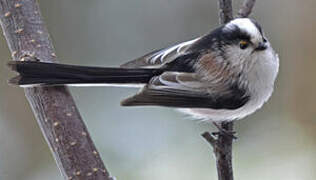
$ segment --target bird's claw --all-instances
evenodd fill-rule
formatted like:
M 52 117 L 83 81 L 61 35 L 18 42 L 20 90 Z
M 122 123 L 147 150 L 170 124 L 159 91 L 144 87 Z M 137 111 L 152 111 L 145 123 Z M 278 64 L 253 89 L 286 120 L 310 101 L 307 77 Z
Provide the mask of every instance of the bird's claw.
M 218 132 L 212 132 L 212 135 L 217 136 L 221 135 L 234 139 L 239 139 L 235 136 L 236 132 L 234 131 L 227 131 L 223 129 L 220 130 L 220 128 Z
M 222 128 L 221 126 L 214 122 L 213 124 L 216 126 L 219 131 L 217 132 L 213 132 L 212 135 L 217 136 L 222 135 L 228 137 L 228 138 L 237 139 L 236 135 L 235 137 L 236 132 L 234 131 L 229 131 Z

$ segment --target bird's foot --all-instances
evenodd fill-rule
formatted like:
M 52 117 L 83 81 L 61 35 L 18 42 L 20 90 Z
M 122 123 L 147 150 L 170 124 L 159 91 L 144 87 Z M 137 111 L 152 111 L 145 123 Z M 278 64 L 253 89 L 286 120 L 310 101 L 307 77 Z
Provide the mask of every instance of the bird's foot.
M 229 131 L 225 129 L 224 129 L 218 124 L 214 122 L 213 124 L 215 125 L 218 130 L 218 132 L 213 132 L 212 135 L 217 136 L 222 135 L 228 137 L 228 138 L 237 139 L 236 135 L 235 137 L 236 133 L 235 131 Z

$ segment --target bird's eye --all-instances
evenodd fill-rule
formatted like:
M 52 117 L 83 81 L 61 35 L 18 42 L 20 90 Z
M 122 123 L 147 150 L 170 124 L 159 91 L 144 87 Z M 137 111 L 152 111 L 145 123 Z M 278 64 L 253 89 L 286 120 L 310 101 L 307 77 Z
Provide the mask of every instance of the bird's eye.
M 249 43 L 247 41 L 241 40 L 239 44 L 241 49 L 246 49 L 249 45 Z

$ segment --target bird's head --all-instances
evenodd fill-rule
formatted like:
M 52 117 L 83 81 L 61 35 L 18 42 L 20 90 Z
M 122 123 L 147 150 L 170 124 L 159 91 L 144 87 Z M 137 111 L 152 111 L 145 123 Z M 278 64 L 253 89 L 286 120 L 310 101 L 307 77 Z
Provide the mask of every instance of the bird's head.
M 238 18 L 231 21 L 224 26 L 223 25 L 222 32 L 222 37 L 224 41 L 231 45 L 236 45 L 240 47 L 238 48 L 242 50 L 253 51 L 258 51 L 258 52 L 266 50 L 268 48 L 269 44 L 267 40 L 264 35 L 263 31 L 260 25 L 254 20 L 246 18 Z
M 229 22 L 225 25 L 218 29 L 214 35 L 215 35 L 217 43 L 215 43 L 218 49 L 222 52 L 221 54 L 225 60 L 229 61 L 233 66 L 236 65 L 236 66 L 240 65 L 243 69 L 247 66 L 251 67 L 256 61 L 261 60 L 263 61 L 271 59 L 271 55 L 274 54 L 269 42 L 264 35 L 263 31 L 260 25 L 254 20 L 247 18 L 238 18 Z

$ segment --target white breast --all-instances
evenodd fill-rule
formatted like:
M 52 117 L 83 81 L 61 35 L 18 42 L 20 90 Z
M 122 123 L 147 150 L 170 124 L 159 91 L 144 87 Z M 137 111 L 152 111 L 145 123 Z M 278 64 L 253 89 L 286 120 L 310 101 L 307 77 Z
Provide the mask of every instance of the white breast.
M 270 48 L 260 53 L 254 57 L 253 66 L 249 70 L 246 77 L 245 77 L 248 81 L 247 85 L 249 89 L 250 99 L 245 105 L 238 109 L 232 110 L 226 110 L 204 109 L 200 109 L 196 108 L 190 109 L 180 109 L 180 111 L 184 112 L 191 115 L 195 118 L 201 119 L 207 121 L 209 120 L 214 121 L 227 121 L 239 119 L 251 114 L 261 107 L 269 98 L 272 94 L 275 80 L 276 79 L 279 67 L 279 60 L 278 55 L 274 52 L 272 48 Z

